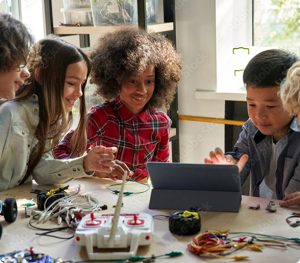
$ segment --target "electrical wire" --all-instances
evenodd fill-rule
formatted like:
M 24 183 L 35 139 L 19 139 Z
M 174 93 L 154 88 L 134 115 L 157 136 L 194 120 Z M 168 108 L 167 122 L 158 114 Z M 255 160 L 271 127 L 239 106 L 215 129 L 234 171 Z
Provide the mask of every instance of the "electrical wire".
M 130 185 L 130 183 L 134 183 L 146 188 L 143 190 L 134 192 L 130 191 L 124 191 L 123 194 L 125 197 L 128 196 L 140 194 L 147 192 L 150 188 L 150 185 L 148 184 L 144 184 L 134 180 L 130 180 L 130 181 L 125 182 L 125 185 Z M 122 183 L 115 183 L 110 185 L 105 189 L 107 189 L 114 194 L 119 194 Z M 119 189 L 113 189 L 117 187 Z
M 300 238 L 291 238 L 275 235 L 262 234 L 258 233 L 248 232 L 230 232 L 230 234 L 235 235 L 233 234 L 242 235 L 254 236 L 256 240 L 258 240 L 262 237 L 269 238 L 271 240 L 280 240 L 284 242 L 293 243 L 298 245 L 300 249 Z
M 120 263 L 139 262 L 148 263 L 153 262 L 157 259 L 172 258 L 177 257 L 183 255 L 183 252 L 179 251 L 172 251 L 172 252 L 164 254 L 158 255 L 152 255 L 148 257 L 146 256 L 133 256 L 129 258 L 123 259 L 111 259 L 97 260 L 99 259 L 93 260 L 75 261 L 64 261 L 64 263 L 82 263 L 101 262 L 115 262 Z
M 293 211 L 292 215 L 288 216 L 286 219 L 287 224 L 292 227 L 296 227 L 300 226 L 300 213 L 294 212 Z
M 106 205 L 100 205 L 99 201 L 95 198 L 88 194 L 79 194 L 81 186 L 79 184 L 74 193 L 67 196 L 62 197 L 56 200 L 47 207 L 45 206 L 45 211 L 34 210 L 31 218 L 28 224 L 30 228 L 45 232 L 40 233 L 36 233 L 36 235 L 52 237 L 60 239 L 70 239 L 74 237 L 74 232 L 76 228 L 78 223 L 85 214 L 91 212 L 108 209 Z M 59 225 L 63 222 L 67 226 L 48 228 L 43 228 L 36 226 L 36 224 L 43 223 L 49 220 L 53 220 L 56 219 Z M 54 235 L 52 233 L 66 230 L 72 230 L 72 235 L 65 237 Z M 53 194 L 45 200 L 45 204 L 49 198 L 55 196 L 55 194 Z
M 233 259 L 237 261 L 244 260 L 248 259 L 248 256 L 235 256 L 227 257 L 237 251 L 245 248 L 249 249 L 253 251 L 262 251 L 262 247 L 265 246 L 281 248 L 291 247 L 292 246 L 299 249 L 300 247 L 300 238 L 290 238 L 279 236 L 263 234 L 248 232 L 240 232 L 218 231 L 206 231 L 208 232 L 201 233 L 195 236 L 188 245 L 188 250 L 194 254 L 200 256 L 204 256 L 218 258 L 222 258 Z
M 34 225 L 33 224 L 33 220 L 35 220 L 35 216 L 36 217 L 39 215 L 35 215 L 29 220 L 28 224 L 30 228 L 41 231 L 45 231 L 41 233 L 36 233 L 36 235 L 43 236 L 53 237 L 54 238 L 66 240 L 71 239 L 74 237 L 74 228 L 68 226 L 60 227 L 46 228 L 38 227 Z M 52 235 L 52 233 L 57 232 L 63 231 L 65 230 L 70 230 L 72 231 L 72 235 L 65 237 L 54 235 Z

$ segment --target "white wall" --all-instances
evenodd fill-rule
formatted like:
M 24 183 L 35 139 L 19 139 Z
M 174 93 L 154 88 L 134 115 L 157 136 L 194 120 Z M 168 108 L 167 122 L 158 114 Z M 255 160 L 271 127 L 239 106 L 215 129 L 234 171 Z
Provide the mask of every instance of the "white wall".
M 209 90 L 216 90 L 217 81 L 216 52 L 216 30 L 215 7 L 215 1 L 207 0 L 191 0 L 185 1 L 181 0 L 177 0 L 175 8 L 176 16 L 176 27 L 177 49 L 181 53 L 183 61 L 183 73 L 178 93 L 179 97 L 179 115 L 212 116 L 224 117 L 224 106 L 217 101 L 204 101 L 196 99 L 194 93 L 196 89 Z M 218 145 L 222 147 L 224 134 L 224 130 L 219 125 L 186 121 L 180 121 L 179 129 L 180 137 L 180 162 L 202 162 L 211 148 Z
M 225 100 L 218 100 L 214 99 L 210 100 L 195 97 L 195 90 L 203 90 L 215 91 L 219 88 L 217 84 L 224 85 L 222 81 L 218 82 L 218 77 L 223 71 L 227 73 L 226 62 L 230 55 L 231 47 L 239 44 L 246 45 L 251 37 L 251 27 L 249 30 L 249 18 L 247 9 L 251 0 L 176 0 L 175 13 L 176 11 L 176 27 L 177 49 L 181 53 L 183 60 L 183 76 L 179 86 L 179 106 L 178 115 L 190 115 L 204 117 L 224 118 L 225 114 Z M 198 162 L 202 163 L 204 158 L 208 156 L 209 151 L 216 147 L 220 147 L 224 149 L 224 125 L 200 122 L 184 121 L 180 121 L 179 129 L 180 139 L 180 162 Z M 218 66 L 221 61 L 224 66 Z M 232 7 L 232 10 L 227 8 Z M 238 31 L 241 36 L 238 36 Z
M 195 89 L 200 88 L 204 90 L 216 90 L 216 37 L 215 14 L 215 1 L 207 0 L 177 0 L 175 5 L 176 19 L 176 27 L 177 49 L 181 54 L 183 59 L 183 68 L 181 86 L 186 87 L 183 89 L 179 89 L 179 102 L 180 106 L 179 110 L 185 114 L 192 114 L 194 111 L 194 104 L 196 103 L 193 92 Z

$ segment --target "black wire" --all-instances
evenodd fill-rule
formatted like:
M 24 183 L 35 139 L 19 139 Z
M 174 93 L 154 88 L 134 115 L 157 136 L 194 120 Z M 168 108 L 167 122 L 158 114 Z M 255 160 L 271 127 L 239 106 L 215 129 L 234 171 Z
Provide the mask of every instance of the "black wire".
M 64 240 L 68 240 L 74 238 L 75 234 L 74 233 L 71 235 L 66 237 L 55 235 L 49 234 L 52 233 L 62 231 L 68 229 L 72 229 L 69 227 L 63 227 L 59 228 L 55 228 L 49 231 L 47 231 L 40 233 L 34 233 L 39 236 L 44 236 L 60 239 Z
M 287 217 L 286 220 L 287 224 L 292 227 L 296 227 L 300 226 L 300 220 L 297 219 L 300 219 L 300 214 L 296 214 L 298 213 L 294 214 L 294 212 L 292 215 Z M 296 222 L 295 219 L 295 218 L 297 218 Z M 290 219 L 293 218 L 293 220 Z
M 63 240 L 68 240 L 74 238 L 74 234 L 68 237 L 57 236 L 55 235 L 51 235 L 46 232 L 47 233 L 36 233 L 36 235 L 50 237 Z M 53 232 L 55 232 L 54 230 Z
M 39 233 L 35 233 L 36 235 L 43 236 L 52 237 L 54 238 L 66 240 L 71 239 L 74 237 L 74 232 L 71 236 L 65 237 L 53 235 L 49 235 L 49 233 L 52 233 L 61 231 L 65 230 L 70 229 L 74 231 L 74 229 L 73 228 L 68 226 L 52 228 L 44 228 L 38 227 L 33 225 L 32 222 L 38 215 L 34 215 L 29 221 L 28 225 L 33 229 L 35 229 L 40 231 L 44 231 L 46 232 Z

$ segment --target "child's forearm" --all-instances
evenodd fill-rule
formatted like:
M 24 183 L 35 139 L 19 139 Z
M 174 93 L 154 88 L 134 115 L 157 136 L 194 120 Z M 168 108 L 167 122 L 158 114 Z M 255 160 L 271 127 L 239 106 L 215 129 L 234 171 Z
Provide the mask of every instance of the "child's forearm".
M 53 154 L 55 158 L 60 159 L 66 159 L 70 158 L 71 152 L 71 147 L 70 149 L 72 134 L 73 136 L 73 131 L 69 133 L 68 133 L 63 139 L 53 150 Z

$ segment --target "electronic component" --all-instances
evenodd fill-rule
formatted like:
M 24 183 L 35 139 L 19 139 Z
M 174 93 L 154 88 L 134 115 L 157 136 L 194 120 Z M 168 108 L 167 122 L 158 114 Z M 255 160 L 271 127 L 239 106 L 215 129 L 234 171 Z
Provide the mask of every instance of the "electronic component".
M 49 207 L 54 202 L 59 199 L 63 198 L 63 197 L 67 196 L 67 193 L 64 191 L 70 186 L 63 186 L 65 187 L 54 188 L 47 191 L 37 190 L 36 190 L 32 192 L 37 194 L 37 206 L 39 210 L 44 210 L 44 209 Z
M 169 229 L 171 233 L 179 235 L 191 235 L 195 234 L 199 232 L 201 228 L 201 221 L 200 216 L 198 212 L 193 212 L 185 210 L 186 211 L 179 211 L 172 214 L 169 218 Z
M 50 256 L 40 253 L 35 253 L 31 247 L 30 249 L 21 251 L 16 251 L 0 255 L 0 262 L 9 263 L 14 263 L 18 262 L 27 263 L 57 263 L 61 261 L 60 259 L 56 260 L 53 260 Z
M 37 209 L 37 206 L 33 203 L 28 203 L 21 205 L 23 206 L 25 211 L 25 215 L 26 217 L 30 217 L 33 211 Z
M 254 206 L 250 206 L 247 208 L 254 210 L 259 210 L 260 208 L 260 204 L 258 204 Z
M 125 172 L 122 177 L 122 182 L 114 214 L 112 215 L 103 215 L 91 213 L 83 218 L 80 222 L 76 230 L 75 239 L 79 245 L 86 246 L 87 252 L 89 259 L 113 260 L 134 257 L 136 253 L 139 245 L 150 245 L 152 239 L 153 227 L 153 219 L 151 215 L 145 213 L 121 214 L 122 201 L 126 179 L 128 176 L 128 172 Z M 94 252 L 94 247 L 101 249 L 121 249 L 122 251 L 116 252 L 98 253 Z M 129 251 L 123 251 L 129 247 Z
M 112 228 L 114 215 L 111 214 L 101 215 L 97 213 L 91 213 L 83 218 L 76 229 L 75 238 L 77 245 L 86 246 L 87 252 L 89 259 L 119 259 L 131 257 L 136 254 L 138 246 L 149 245 L 151 244 L 153 229 L 153 220 L 151 215 L 145 213 L 133 214 L 120 214 L 120 219 L 114 236 L 110 244 L 110 233 Z M 129 252 L 119 252 L 97 253 L 93 252 L 93 247 L 96 247 L 100 249 L 119 249 L 121 250 L 129 247 Z
M 300 226 L 300 213 L 294 212 L 293 211 L 292 215 L 286 218 L 286 222 L 292 227 L 296 227 Z
M 277 211 L 277 208 L 275 202 L 271 200 L 268 205 L 267 204 L 266 210 L 272 213 Z

